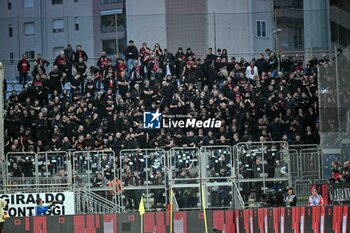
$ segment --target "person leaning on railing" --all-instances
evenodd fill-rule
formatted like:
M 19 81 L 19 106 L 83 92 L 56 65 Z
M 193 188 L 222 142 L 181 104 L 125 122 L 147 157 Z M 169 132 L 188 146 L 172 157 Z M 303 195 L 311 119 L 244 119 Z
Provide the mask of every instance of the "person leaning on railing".
M 289 187 L 291 188 L 288 188 L 287 196 L 285 197 L 285 201 L 286 207 L 290 207 L 298 205 L 297 204 L 297 198 L 295 194 L 293 192 L 293 188 Z
M 308 206 L 323 206 L 324 204 L 324 200 L 322 196 L 318 194 L 318 193 L 315 187 L 313 187 L 311 191 L 312 195 L 310 197 L 309 195 Z

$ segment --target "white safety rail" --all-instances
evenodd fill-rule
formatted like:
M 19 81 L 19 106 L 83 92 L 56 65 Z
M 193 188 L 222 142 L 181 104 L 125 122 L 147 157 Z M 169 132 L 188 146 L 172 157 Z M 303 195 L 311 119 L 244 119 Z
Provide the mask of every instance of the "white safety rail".
M 235 177 L 235 170 L 233 164 L 233 152 L 232 147 L 228 146 L 206 146 L 200 148 L 201 156 L 202 170 L 202 174 L 204 174 L 202 182 L 205 184 L 207 197 L 205 199 L 207 208 L 213 208 L 217 209 L 224 208 L 232 208 L 234 205 L 234 192 L 232 182 L 233 182 L 232 177 Z
M 290 159 L 288 149 L 288 142 L 280 141 L 268 142 L 253 142 L 239 143 L 234 147 L 236 157 L 234 158 L 237 174 L 237 180 L 241 195 L 245 203 L 251 206 L 274 206 L 282 204 L 277 202 L 277 200 L 271 198 L 277 196 L 274 194 L 280 190 L 292 185 L 291 176 Z
M 165 210 L 170 200 L 169 196 L 172 189 L 173 199 L 177 210 L 198 209 L 202 207 L 201 199 L 202 191 L 200 187 L 204 187 L 205 203 L 206 208 L 225 209 L 232 208 L 241 209 L 247 206 L 269 206 L 277 204 L 270 201 L 271 195 L 293 185 L 295 192 L 300 198 L 300 203 L 305 205 L 305 198 L 309 193 L 310 183 L 321 175 L 321 154 L 319 148 L 314 145 L 290 146 L 285 142 L 276 141 L 274 142 L 251 142 L 239 143 L 233 147 L 229 146 L 220 146 L 190 147 L 186 148 L 176 147 L 169 150 L 157 149 L 147 149 L 121 150 L 118 158 L 112 150 L 63 152 L 59 151 L 38 153 L 28 152 L 10 153 L 6 155 L 4 186 L 4 192 L 11 193 L 18 192 L 29 193 L 35 191 L 56 192 L 71 191 L 76 191 L 77 210 L 83 213 L 93 213 L 90 211 L 105 211 L 110 212 L 137 211 L 142 194 L 145 196 L 145 207 L 146 211 Z M 98 204 L 91 209 L 87 209 L 87 205 L 95 199 Z M 118 210 L 111 208 L 112 203 Z
M 160 149 L 138 149 L 134 150 L 120 150 L 120 176 L 119 178 L 122 182 L 122 203 L 126 210 L 131 211 L 138 210 L 140 198 L 143 194 L 145 198 L 145 210 L 164 210 L 168 202 L 167 187 L 168 180 L 167 157 L 167 151 Z
M 201 156 L 199 148 L 191 147 L 177 147 L 170 149 L 169 157 L 170 163 L 169 175 L 170 179 L 170 185 L 172 189 L 178 204 L 180 210 L 193 209 L 199 209 L 201 206 L 201 193 L 200 189 L 201 181 L 201 167 L 200 160 Z
M 81 190 L 75 192 L 75 208 L 76 214 L 104 214 L 123 213 L 124 209 L 113 202 L 108 200 L 100 195 L 90 190 L 86 189 L 79 189 Z M 100 190 L 103 192 L 106 190 Z
M 298 180 L 313 180 L 322 178 L 322 153 L 320 147 L 317 145 L 311 144 L 306 145 L 289 145 L 289 153 L 291 161 L 291 173 L 293 181 Z

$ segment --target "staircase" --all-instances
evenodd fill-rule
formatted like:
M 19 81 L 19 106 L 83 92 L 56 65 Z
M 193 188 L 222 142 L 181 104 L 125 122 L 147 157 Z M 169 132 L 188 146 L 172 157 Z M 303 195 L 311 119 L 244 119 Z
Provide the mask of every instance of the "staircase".
M 245 208 L 245 204 L 240 192 L 239 188 L 238 187 L 236 182 L 233 182 L 233 186 L 234 200 L 234 205 L 235 209 L 241 210 Z
M 82 189 L 80 190 L 76 190 L 75 193 L 75 213 L 78 214 L 106 214 L 121 213 L 125 212 L 124 208 L 119 204 L 117 204 L 101 195 L 99 194 L 103 194 L 103 191 L 94 192 L 90 190 L 86 189 Z M 116 197 L 116 194 L 113 198 L 114 201 Z

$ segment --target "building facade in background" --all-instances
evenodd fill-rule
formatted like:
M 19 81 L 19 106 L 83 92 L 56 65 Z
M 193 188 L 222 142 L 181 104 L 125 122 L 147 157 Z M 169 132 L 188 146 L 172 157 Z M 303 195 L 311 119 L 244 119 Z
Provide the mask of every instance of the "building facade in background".
M 80 44 L 90 57 L 99 57 L 102 50 L 106 50 L 110 54 L 116 54 L 118 46 L 120 51 L 124 49 L 126 32 L 125 25 L 125 13 L 123 0 L 5 0 L 0 2 L 0 12 L 1 18 L 0 25 L 2 29 L 0 36 L 0 60 L 6 64 L 14 62 L 20 58 L 24 52 L 29 59 L 33 59 L 36 54 L 41 53 L 46 59 L 54 59 L 69 43 L 73 46 Z
M 350 26 L 349 22 L 350 18 L 350 1 L 346 0 L 274 0 L 274 18 L 276 26 L 281 30 L 278 34 L 278 47 L 280 52 L 287 51 L 322 50 L 331 50 L 335 47 L 340 48 L 346 48 L 350 43 Z
M 221 49 L 226 48 L 229 54 L 250 56 L 273 46 L 273 0 L 267 0 L 248 1 L 232 0 L 223 0 L 219 1 L 211 0 L 179 0 L 175 1 L 169 0 L 150 0 L 146 3 L 140 4 L 140 0 L 127 0 L 126 5 L 127 39 L 132 38 L 139 47 L 144 41 L 151 46 L 158 42 L 162 47 L 166 48 L 175 53 L 180 46 L 185 50 L 188 46 L 197 54 L 202 55 L 206 52 L 208 47 L 215 49 Z
M 289 51 L 320 50 L 329 50 L 335 47 L 346 47 L 350 40 L 350 2 L 346 0 L 250 0 L 246 1 L 236 0 L 175 0 L 149 0 L 145 1 L 135 0 L 2 0 L 0 4 L 0 25 L 2 29 L 0 36 L 0 60 L 7 66 L 5 70 L 7 78 L 12 79 L 16 72 L 15 64 L 24 52 L 29 59 L 33 59 L 36 53 L 41 53 L 47 59 L 53 59 L 69 43 L 74 46 L 80 43 L 91 58 L 99 57 L 102 51 L 106 51 L 109 56 L 123 52 L 128 40 L 133 39 L 138 47 L 145 41 L 151 49 L 158 42 L 162 48 L 167 48 L 171 52 L 175 53 L 179 47 L 190 48 L 201 58 L 210 46 L 215 50 L 227 48 L 228 53 L 237 57 L 244 56 L 248 58 L 254 56 L 268 48 L 282 52 Z M 89 66 L 94 64 L 95 60 L 90 60 Z

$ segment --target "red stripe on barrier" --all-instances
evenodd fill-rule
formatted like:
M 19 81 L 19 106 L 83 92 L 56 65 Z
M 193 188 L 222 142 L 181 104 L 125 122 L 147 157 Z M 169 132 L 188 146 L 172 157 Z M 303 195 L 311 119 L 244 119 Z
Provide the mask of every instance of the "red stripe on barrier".
M 156 212 L 156 232 L 162 233 L 166 233 L 166 228 L 164 216 L 164 212 Z
M 337 215 L 338 211 L 336 207 L 337 206 L 333 206 L 333 217 L 332 226 L 332 230 L 335 231 L 336 229 L 337 219 Z
M 165 218 L 166 216 L 166 226 L 169 226 L 170 224 L 170 214 L 167 210 L 166 214 Z
M 333 209 L 334 214 L 333 217 L 333 229 L 335 232 L 336 233 L 340 233 L 342 218 L 342 207 L 340 206 L 334 206 Z
M 264 233 L 264 218 L 263 214 L 265 209 L 258 209 L 258 228 L 261 233 Z
M 100 215 L 95 215 L 95 223 L 96 229 L 99 228 L 100 228 Z
M 47 233 L 47 227 L 46 216 L 42 216 L 34 218 L 33 223 L 33 232 L 36 233 Z
M 224 230 L 224 222 L 225 220 L 224 215 L 224 211 L 220 210 L 214 210 L 213 213 L 213 228 L 217 230 L 221 230 L 220 231 Z
M 95 216 L 93 215 L 87 215 L 85 220 L 86 228 L 86 233 L 96 233 L 95 223 L 94 219 L 95 221 Z
M 144 214 L 144 232 L 154 232 L 155 230 L 155 214 L 151 212 L 149 212 Z
M 25 231 L 30 231 L 30 218 L 29 217 L 25 217 L 24 219 L 25 225 Z
M 235 233 L 235 222 L 234 215 L 232 210 L 229 210 L 225 211 L 225 227 L 224 225 L 225 229 L 225 233 Z
M 279 231 L 279 221 L 280 217 L 279 214 L 279 210 L 280 209 L 276 208 L 274 209 L 273 210 L 274 214 L 273 215 L 273 222 L 275 233 L 278 233 Z
M 323 184 L 322 187 L 323 190 L 322 191 L 324 201 L 325 205 L 328 205 L 329 196 L 328 198 L 329 192 L 329 185 L 327 184 Z
M 85 216 L 83 215 L 81 216 L 74 216 L 73 220 L 74 228 L 74 233 L 84 233 L 85 225 Z
M 344 222 L 343 224 L 345 224 L 345 232 L 348 232 L 348 213 L 349 209 L 348 206 L 344 206 L 343 218 Z
M 250 233 L 249 220 L 249 210 L 244 210 L 244 228 L 246 233 Z
M 319 229 L 320 217 L 320 207 L 318 206 L 316 206 L 312 208 L 312 229 L 313 229 L 315 233 L 319 233 Z
M 300 232 L 300 228 L 301 214 L 301 208 L 299 207 L 294 208 L 295 210 L 295 214 L 294 218 L 295 220 L 294 225 L 295 233 L 299 233 Z

